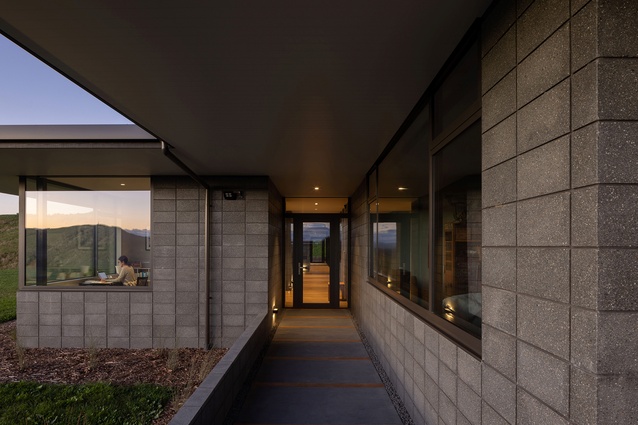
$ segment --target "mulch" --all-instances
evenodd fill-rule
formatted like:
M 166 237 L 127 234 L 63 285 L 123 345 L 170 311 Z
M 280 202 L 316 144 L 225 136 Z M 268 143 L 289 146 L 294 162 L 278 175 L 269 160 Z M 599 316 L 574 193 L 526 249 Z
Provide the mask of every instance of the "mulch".
M 161 418 L 154 425 L 167 424 L 181 405 L 197 387 L 216 363 L 223 357 L 227 350 L 223 349 L 208 350 L 191 348 L 159 349 L 71 348 L 35 348 L 23 349 L 15 344 L 15 321 L 0 323 L 0 383 L 24 381 L 61 384 L 80 384 L 94 382 L 107 382 L 118 385 L 131 385 L 141 383 L 150 383 L 174 388 L 177 394 L 171 405 L 166 408 Z

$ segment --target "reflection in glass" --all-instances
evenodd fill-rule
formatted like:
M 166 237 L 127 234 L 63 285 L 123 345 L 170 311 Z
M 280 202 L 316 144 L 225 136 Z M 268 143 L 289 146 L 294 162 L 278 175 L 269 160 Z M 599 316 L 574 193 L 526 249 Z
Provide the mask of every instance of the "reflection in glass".
M 303 271 L 303 304 L 324 304 L 330 302 L 330 226 L 330 222 L 303 222 L 303 261 L 302 265 Z
M 480 120 L 478 121 L 434 156 L 435 210 L 435 248 L 434 299 L 433 310 L 438 315 L 480 338 L 482 317 L 481 294 L 481 150 Z
M 150 179 L 136 179 L 138 188 L 146 186 L 146 190 L 123 190 L 113 180 L 109 186 L 108 179 L 104 179 L 102 187 L 109 190 L 89 190 L 82 186 L 83 179 L 67 179 L 62 183 L 47 179 L 27 179 L 25 196 L 26 268 L 26 285 L 44 285 L 96 276 L 97 272 L 116 273 L 117 259 L 121 255 L 126 255 L 137 270 L 147 273 L 150 263 Z

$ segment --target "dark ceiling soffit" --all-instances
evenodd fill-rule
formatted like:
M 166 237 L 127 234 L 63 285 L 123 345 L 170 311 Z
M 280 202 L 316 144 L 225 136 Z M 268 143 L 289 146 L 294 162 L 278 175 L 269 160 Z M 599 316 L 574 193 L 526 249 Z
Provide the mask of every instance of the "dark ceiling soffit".
M 63 140 L 27 140 L 5 141 L 0 141 L 0 149 L 160 149 L 162 145 L 160 141 L 121 140 L 119 139 L 116 141 L 103 141 L 89 140 L 85 141 Z
M 461 58 L 463 53 L 469 48 L 476 38 L 480 36 L 482 18 L 477 18 L 467 31 L 459 43 L 450 55 L 432 81 L 398 129 L 390 140 L 388 144 L 365 176 L 371 175 L 375 169 L 377 169 L 381 163 L 420 114 L 432 96 L 435 90 L 447 76 Z

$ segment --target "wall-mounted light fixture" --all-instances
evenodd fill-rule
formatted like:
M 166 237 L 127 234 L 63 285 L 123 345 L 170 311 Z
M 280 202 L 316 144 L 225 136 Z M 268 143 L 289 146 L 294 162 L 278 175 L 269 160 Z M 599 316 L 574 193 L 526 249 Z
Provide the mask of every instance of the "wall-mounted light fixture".
M 232 200 L 243 199 L 244 195 L 242 191 L 236 190 L 235 191 L 231 190 L 224 190 L 223 192 L 223 196 L 224 200 Z

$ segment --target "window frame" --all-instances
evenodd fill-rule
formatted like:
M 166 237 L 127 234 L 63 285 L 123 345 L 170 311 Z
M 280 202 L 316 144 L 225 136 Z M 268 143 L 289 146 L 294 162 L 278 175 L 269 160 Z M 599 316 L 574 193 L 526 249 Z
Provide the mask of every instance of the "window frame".
M 432 307 L 435 281 L 434 276 L 436 255 L 435 244 L 436 224 L 434 218 L 435 212 L 434 156 L 458 137 L 462 133 L 478 121 L 480 126 L 482 104 L 479 78 L 479 91 L 477 100 L 473 102 L 434 138 L 433 136 L 434 116 L 435 111 L 434 96 L 437 90 L 475 43 L 479 46 L 478 58 L 480 63 L 480 23 L 478 19 L 469 30 L 431 84 L 423 94 L 413 109 L 397 131 L 386 148 L 366 176 L 368 199 L 368 216 L 370 224 L 370 251 L 369 264 L 377 254 L 373 252 L 372 236 L 372 228 L 378 221 L 378 211 L 374 216 L 370 211 L 370 207 L 378 198 L 379 179 L 384 179 L 378 172 L 381 164 L 421 113 L 429 106 L 428 112 L 430 123 L 428 127 L 430 144 L 428 157 L 429 177 L 428 211 L 429 217 L 428 241 L 429 281 L 429 304 L 426 308 L 395 292 L 379 282 L 378 276 L 372 276 L 373 266 L 369 265 L 367 282 L 436 329 L 447 336 L 460 346 L 480 359 L 482 355 L 482 339 L 469 333 L 433 312 Z M 370 178 L 375 179 L 377 193 L 371 193 Z

